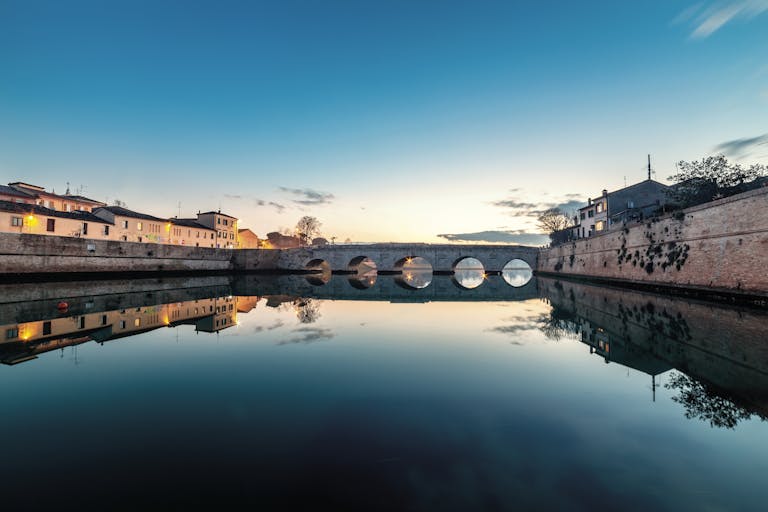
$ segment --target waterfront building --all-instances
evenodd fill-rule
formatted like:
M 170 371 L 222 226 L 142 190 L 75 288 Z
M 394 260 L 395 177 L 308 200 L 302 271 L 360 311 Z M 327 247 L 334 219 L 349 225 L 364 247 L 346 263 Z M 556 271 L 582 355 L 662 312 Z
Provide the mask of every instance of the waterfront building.
M 137 212 L 118 206 L 107 206 L 94 209 L 93 214 L 109 222 L 114 225 L 115 239 L 122 241 L 150 243 L 168 243 L 168 220 Z
M 237 247 L 238 241 L 237 235 L 238 231 L 237 226 L 237 218 L 224 214 L 219 210 L 202 213 L 197 213 L 197 219 L 200 224 L 216 231 L 216 243 L 215 247 L 220 248 L 233 248 Z
M 251 229 L 246 228 L 244 229 L 238 229 L 238 243 L 237 247 L 240 249 L 255 249 L 259 248 L 259 238 Z
M 575 220 L 575 225 L 571 229 L 573 239 L 586 238 L 605 231 L 616 225 L 620 225 L 635 220 L 641 220 L 655 213 L 665 205 L 668 201 L 670 187 L 651 179 L 611 192 L 604 190 L 600 196 L 593 198 L 588 198 L 588 205 L 578 210 Z
M 64 236 L 109 240 L 115 239 L 114 224 L 108 220 L 97 216 L 87 211 L 58 211 L 33 204 L 12 202 L 0 200 L 0 232 Z
M 54 210 L 67 212 L 74 211 L 85 211 L 92 212 L 94 208 L 106 206 L 106 203 L 98 201 L 79 195 L 71 195 L 68 188 L 64 195 L 59 195 L 52 192 L 47 192 L 44 187 L 29 184 L 22 182 L 8 183 L 8 187 L 20 194 L 26 195 L 28 199 L 18 195 L 19 202 L 31 203 Z
M 189 219 L 171 218 L 166 227 L 169 237 L 168 243 L 175 245 L 186 245 L 198 247 L 216 247 L 216 230 L 207 227 L 199 223 L 197 219 Z

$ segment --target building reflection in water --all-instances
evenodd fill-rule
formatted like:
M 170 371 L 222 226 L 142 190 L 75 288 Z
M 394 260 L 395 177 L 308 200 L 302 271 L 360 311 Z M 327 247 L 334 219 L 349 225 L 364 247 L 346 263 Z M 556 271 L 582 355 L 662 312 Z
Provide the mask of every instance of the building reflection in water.
M 196 332 L 214 333 L 236 325 L 238 312 L 247 312 L 254 307 L 259 297 L 237 297 L 229 295 L 161 304 L 147 305 L 120 309 L 68 314 L 63 302 L 39 320 L 16 323 L 10 323 L 0 326 L 0 332 L 4 333 L 4 338 L 0 344 L 0 362 L 7 364 L 16 364 L 34 359 L 39 355 L 50 351 L 91 341 L 101 343 L 131 336 L 168 326 L 193 325 Z M 93 303 L 85 302 L 86 308 Z
M 708 421 L 712 427 L 734 428 L 738 422 L 754 416 L 768 420 L 768 348 L 763 341 L 768 338 L 768 316 L 764 310 L 736 308 L 710 303 L 699 303 L 675 298 L 539 277 L 541 297 L 551 305 L 549 316 L 541 320 L 540 330 L 550 339 L 573 338 L 588 346 L 589 352 L 602 358 L 607 363 L 615 363 L 648 374 L 651 379 L 652 400 L 656 399 L 658 376 L 672 370 L 664 387 L 676 393 L 671 399 L 684 406 L 686 417 Z

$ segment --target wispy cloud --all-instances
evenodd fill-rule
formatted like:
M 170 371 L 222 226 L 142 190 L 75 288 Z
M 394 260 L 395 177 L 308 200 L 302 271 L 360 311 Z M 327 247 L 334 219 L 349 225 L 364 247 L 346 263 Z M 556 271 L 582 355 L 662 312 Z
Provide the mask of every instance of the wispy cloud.
M 279 190 L 285 192 L 289 193 L 295 196 L 298 196 L 302 199 L 294 199 L 293 202 L 300 205 L 311 206 L 330 204 L 335 198 L 334 194 L 322 192 L 307 188 L 303 189 L 299 189 L 284 187 L 279 187 Z
M 577 210 L 585 204 L 584 200 L 576 199 L 584 197 L 581 194 L 571 193 L 547 201 L 531 202 L 528 197 L 522 197 L 522 189 L 511 189 L 509 197 L 500 200 L 492 201 L 490 204 L 496 207 L 504 209 L 506 214 L 518 218 L 524 217 L 533 218 L 537 218 L 544 212 L 551 209 L 556 208 L 568 214 Z
M 724 153 L 725 155 L 737 158 L 745 157 L 750 155 L 761 146 L 768 146 L 768 133 L 759 136 L 748 138 L 742 138 L 724 142 L 715 147 L 715 151 Z
M 263 200 L 264 199 L 237 194 L 224 194 L 223 197 L 227 199 L 237 201 L 246 200 L 250 201 L 253 206 L 257 207 L 261 207 L 268 206 L 273 208 L 280 214 L 284 212 L 286 208 L 286 206 L 276 202 Z
M 437 236 L 453 242 L 476 242 L 499 243 L 506 243 L 526 245 L 543 245 L 549 242 L 549 238 L 546 234 L 538 233 L 527 233 L 520 230 L 490 230 L 471 233 L 443 234 L 438 234 Z
M 689 36 L 693 39 L 702 39 L 708 37 L 728 23 L 737 20 L 749 20 L 763 13 L 768 11 L 768 0 L 730 0 L 716 2 L 710 5 L 699 3 L 693 5 L 684 10 L 674 19 L 672 23 L 688 23 L 694 28 Z

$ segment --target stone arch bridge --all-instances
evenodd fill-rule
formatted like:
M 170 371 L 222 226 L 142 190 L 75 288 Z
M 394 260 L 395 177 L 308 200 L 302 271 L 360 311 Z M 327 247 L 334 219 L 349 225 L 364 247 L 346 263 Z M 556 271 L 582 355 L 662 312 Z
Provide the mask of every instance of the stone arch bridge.
M 399 273 L 405 261 L 411 258 L 420 257 L 428 261 L 435 273 L 452 273 L 459 262 L 463 259 L 471 257 L 480 261 L 486 272 L 493 273 L 501 272 L 505 265 L 513 259 L 519 259 L 526 262 L 535 271 L 538 260 L 539 249 L 534 247 L 497 245 L 430 244 L 383 243 L 360 245 L 329 245 L 321 247 L 306 247 L 280 250 L 277 265 L 279 269 L 291 271 L 304 271 L 322 262 L 327 262 L 333 272 L 344 272 L 353 270 L 359 262 L 367 257 L 374 262 L 379 273 Z

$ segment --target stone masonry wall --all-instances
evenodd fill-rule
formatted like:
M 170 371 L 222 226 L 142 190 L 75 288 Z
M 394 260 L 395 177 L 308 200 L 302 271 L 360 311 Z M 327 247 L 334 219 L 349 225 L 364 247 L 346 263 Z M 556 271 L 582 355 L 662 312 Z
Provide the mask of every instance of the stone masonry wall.
M 92 240 L 80 238 L 10 233 L 0 233 L 0 274 L 62 273 L 67 272 L 150 272 L 225 271 L 231 269 L 232 250 L 131 242 Z
M 620 281 L 736 292 L 768 296 L 768 187 L 690 208 L 678 213 L 615 229 L 603 234 L 543 250 L 539 256 L 538 272 L 608 279 Z

